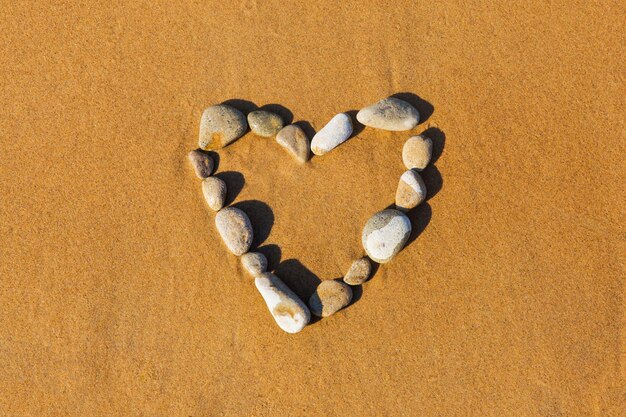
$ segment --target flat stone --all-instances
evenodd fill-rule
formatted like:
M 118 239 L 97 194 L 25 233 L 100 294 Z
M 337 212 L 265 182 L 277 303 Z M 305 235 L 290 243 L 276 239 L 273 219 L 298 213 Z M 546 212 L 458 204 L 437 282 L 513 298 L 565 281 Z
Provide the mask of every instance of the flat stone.
M 347 284 L 355 286 L 363 284 L 369 277 L 371 273 L 372 267 L 371 263 L 367 257 L 363 257 L 353 262 L 350 268 L 346 274 L 343 279 Z
M 266 272 L 255 278 L 255 285 L 263 298 L 271 314 L 280 328 L 286 332 L 291 333 L 296 333 L 302 330 L 310 321 L 310 311 L 304 302 L 284 283 L 276 276 L 272 273 Z
M 193 150 L 188 153 L 188 159 L 193 167 L 196 174 L 198 178 L 203 179 L 208 177 L 212 174 L 214 167 L 214 162 L 210 155 L 200 150 Z
M 311 142 L 311 149 L 314 154 L 320 156 L 325 154 L 347 140 L 352 133 L 353 129 L 352 122 L 349 116 L 343 112 L 333 117 L 313 138 Z
M 433 144 L 430 138 L 421 135 L 410 137 L 404 144 L 402 152 L 402 158 L 407 169 L 414 169 L 420 171 L 424 170 L 429 163 L 432 156 L 432 150 Z
M 285 127 L 279 131 L 276 137 L 277 143 L 286 149 L 298 161 L 302 163 L 306 162 L 309 158 L 309 140 L 305 133 L 298 125 L 293 124 Z
M 210 177 L 203 180 L 202 185 L 202 191 L 205 199 L 208 205 L 211 209 L 215 211 L 219 211 L 224 206 L 227 190 L 225 182 L 219 178 L 215 177 Z
M 240 111 L 228 105 L 221 104 L 209 107 L 204 111 L 201 118 L 199 140 L 199 147 L 206 150 L 214 150 L 222 148 L 233 142 L 244 134 L 247 128 L 246 118 Z
M 396 208 L 401 211 L 406 212 L 412 209 L 423 202 L 425 200 L 427 191 L 424 183 L 419 173 L 412 170 L 409 170 L 403 173 L 399 181 L 396 193 L 395 202 Z
M 241 256 L 241 262 L 244 268 L 248 273 L 254 277 L 258 276 L 267 271 L 268 263 L 267 259 L 262 253 L 256 252 L 248 252 Z
M 389 97 L 362 109 L 358 112 L 356 118 L 363 125 L 379 129 L 391 131 L 403 131 L 413 129 L 419 122 L 420 117 L 418 112 L 412 105 L 405 101 L 394 97 Z
M 283 122 L 280 116 L 272 112 L 261 110 L 257 110 L 248 114 L 247 120 L 252 132 L 259 136 L 266 137 L 274 137 L 283 127 Z
M 404 246 L 410 235 L 411 231 L 411 223 L 407 216 L 398 210 L 390 209 L 386 209 L 375 214 L 370 218 L 363 229 L 362 238 L 362 244 L 369 257 L 376 262 L 381 263 L 389 262 Z
M 221 210 L 216 214 L 215 221 L 217 229 L 224 242 L 230 251 L 237 256 L 241 256 L 249 250 L 253 239 L 253 231 L 251 223 L 247 215 L 240 209 L 233 207 L 229 207 Z
M 344 282 L 332 280 L 325 280 L 319 284 L 315 292 L 309 299 L 309 305 L 311 313 L 319 317 L 327 317 L 342 309 L 349 304 L 352 298 L 352 289 L 347 285 Z

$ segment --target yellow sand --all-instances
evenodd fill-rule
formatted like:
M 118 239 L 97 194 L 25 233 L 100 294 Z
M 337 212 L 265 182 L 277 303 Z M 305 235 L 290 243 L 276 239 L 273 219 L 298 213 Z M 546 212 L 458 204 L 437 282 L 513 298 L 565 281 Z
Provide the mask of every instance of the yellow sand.
M 489 0 L 432 2 L 391 1 L 369 2 L 235 0 L 191 2 L 2 2 L 0 21 L 0 416 L 618 416 L 625 408 L 625 164 L 624 4 L 617 1 L 494 2 Z M 279 330 L 250 278 L 220 240 L 185 154 L 195 147 L 203 108 L 232 98 L 259 105 L 281 104 L 310 131 L 319 129 L 336 113 L 360 108 L 396 92 L 416 94 L 426 121 L 410 132 L 382 132 L 367 128 L 328 154 L 300 165 L 274 141 L 249 134 L 220 152 L 219 170 L 233 191 L 245 182 L 234 202 L 251 213 L 273 267 L 300 296 L 307 299 L 320 279 L 339 278 L 362 252 L 360 231 L 371 214 L 392 204 L 402 167 L 401 148 L 408 136 L 429 130 L 440 155 L 424 175 L 431 199 L 409 215 L 420 235 L 390 263 L 380 267 L 354 305 L 291 336 Z

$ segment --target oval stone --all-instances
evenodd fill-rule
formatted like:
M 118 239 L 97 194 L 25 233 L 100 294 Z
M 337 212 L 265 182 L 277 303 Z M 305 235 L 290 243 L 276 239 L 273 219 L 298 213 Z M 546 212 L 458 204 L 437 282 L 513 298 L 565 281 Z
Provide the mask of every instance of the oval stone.
M 340 113 L 333 117 L 313 138 L 311 142 L 311 149 L 314 154 L 320 156 L 325 154 L 347 140 L 352 133 L 353 129 L 352 122 L 349 116 L 345 113 Z
M 283 125 L 282 118 L 278 115 L 269 111 L 257 110 L 248 114 L 247 120 L 252 132 L 263 137 L 273 137 L 282 129 Z
M 266 272 L 268 264 L 267 258 L 262 253 L 256 252 L 248 252 L 241 256 L 241 262 L 244 268 L 248 273 L 254 277 L 258 276 L 263 273 Z
M 263 298 L 271 314 L 280 328 L 286 332 L 291 333 L 296 333 L 302 330 L 310 321 L 310 311 L 304 302 L 283 282 L 274 274 L 267 272 L 255 278 L 255 285 Z
M 386 209 L 375 214 L 370 218 L 363 229 L 362 238 L 362 244 L 369 257 L 376 262 L 381 263 L 389 262 L 404 246 L 410 235 L 411 231 L 411 223 L 407 216 L 398 210 L 390 209 Z
M 432 140 L 429 138 L 421 135 L 410 137 L 404 144 L 402 152 L 402 158 L 405 166 L 409 169 L 414 169 L 421 171 L 426 168 L 429 163 L 432 156 Z
M 253 239 L 253 232 L 251 223 L 247 215 L 240 209 L 233 207 L 229 207 L 221 210 L 216 214 L 215 221 L 217 229 L 222 239 L 230 251 L 237 256 L 241 256 L 249 250 Z
M 227 190 L 225 182 L 219 178 L 215 177 L 210 177 L 202 180 L 202 189 L 204 197 L 208 205 L 211 209 L 215 211 L 219 211 L 224 206 Z
M 192 165 L 197 176 L 199 178 L 203 179 L 208 177 L 212 174 L 214 166 L 214 162 L 210 155 L 200 150 L 193 150 L 188 153 L 188 159 Z
M 358 112 L 356 117 L 359 122 L 366 126 L 389 131 L 403 131 L 413 129 L 419 122 L 420 117 L 418 112 L 412 105 L 405 101 L 394 97 L 389 97 L 362 109 Z
M 327 317 L 333 314 L 348 305 L 352 298 L 352 289 L 346 284 L 344 282 L 332 280 L 325 280 L 319 284 L 315 292 L 309 299 L 309 305 L 311 313 L 319 317 Z
M 353 262 L 350 268 L 346 274 L 343 279 L 347 284 L 355 286 L 363 284 L 370 276 L 372 267 L 371 263 L 367 257 L 363 257 Z
M 287 150 L 296 160 L 302 163 L 306 162 L 309 158 L 309 140 L 305 133 L 298 125 L 293 124 L 285 127 L 277 134 L 276 139 L 277 143 Z
M 222 148 L 233 142 L 240 137 L 246 132 L 247 126 L 246 119 L 240 111 L 228 105 L 221 104 L 209 107 L 203 113 L 201 118 L 199 138 L 199 147 L 206 150 L 214 150 Z
M 410 170 L 403 173 L 399 181 L 396 194 L 395 201 L 396 208 L 401 211 L 406 212 L 412 209 L 423 202 L 426 197 L 426 187 L 421 177 L 417 172 Z

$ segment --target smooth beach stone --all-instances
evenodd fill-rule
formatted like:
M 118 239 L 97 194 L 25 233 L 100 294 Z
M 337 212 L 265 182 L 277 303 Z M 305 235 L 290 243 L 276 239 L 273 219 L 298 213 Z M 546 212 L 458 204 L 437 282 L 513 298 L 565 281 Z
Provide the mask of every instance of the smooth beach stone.
M 395 200 L 396 207 L 397 209 L 405 212 L 411 210 L 425 200 L 426 196 L 426 187 L 419 173 L 409 170 L 402 174 L 398 184 Z
M 279 131 L 276 137 L 277 143 L 283 147 L 300 162 L 303 163 L 309 159 L 309 140 L 305 133 L 298 125 L 293 124 L 285 127 Z
M 257 110 L 249 113 L 247 118 L 251 131 L 259 136 L 266 137 L 271 137 L 276 135 L 283 127 L 283 122 L 280 116 L 274 113 L 262 110 Z
M 198 178 L 203 179 L 208 177 L 212 174 L 214 166 L 214 162 L 210 155 L 200 150 L 193 150 L 188 153 L 188 159 L 192 165 Z
M 219 178 L 215 177 L 210 177 L 202 180 L 202 191 L 205 199 L 208 205 L 211 209 L 215 211 L 219 211 L 224 206 L 227 190 L 225 182 Z
M 371 263 L 367 257 L 363 257 L 353 262 L 350 268 L 342 280 L 346 283 L 354 286 L 363 284 L 370 276 L 372 267 Z
M 302 330 L 310 321 L 310 311 L 304 302 L 283 282 L 274 274 L 267 272 L 255 278 L 255 285 L 263 298 L 269 310 L 279 327 L 286 332 L 291 333 L 296 333 Z
M 313 138 L 311 142 L 311 149 L 314 154 L 319 156 L 323 155 L 336 147 L 348 139 L 352 133 L 353 129 L 352 122 L 349 116 L 343 112 L 333 117 Z
M 432 150 L 433 144 L 430 138 L 421 135 L 410 137 L 404 144 L 402 152 L 402 158 L 405 166 L 409 169 L 414 169 L 421 171 L 426 168 L 429 163 L 432 156 Z
M 375 214 L 370 218 L 363 229 L 362 238 L 362 244 L 369 257 L 376 262 L 381 263 L 385 263 L 389 261 L 403 248 L 411 233 L 411 223 L 407 216 L 398 210 L 390 209 L 386 209 Z
M 403 131 L 413 129 L 419 122 L 420 117 L 418 112 L 412 105 L 405 101 L 394 97 L 389 97 L 362 109 L 358 112 L 356 118 L 363 125 L 379 129 L 391 131 Z
M 268 264 L 267 258 L 262 253 L 256 252 L 248 252 L 241 256 L 241 262 L 243 266 L 249 274 L 255 277 L 265 272 L 266 272 Z
M 352 289 L 346 284 L 344 282 L 332 280 L 325 280 L 319 284 L 315 292 L 309 299 L 309 305 L 311 313 L 319 317 L 327 317 L 342 309 L 349 304 L 352 298 Z
M 232 253 L 238 256 L 242 255 L 249 250 L 253 239 L 253 232 L 251 223 L 247 215 L 240 209 L 233 207 L 229 207 L 221 210 L 216 214 L 215 221 L 217 229 L 225 244 Z
M 201 118 L 199 138 L 199 147 L 206 150 L 214 150 L 222 148 L 233 142 L 244 134 L 247 128 L 246 118 L 240 111 L 228 105 L 221 104 L 209 107 L 204 111 Z

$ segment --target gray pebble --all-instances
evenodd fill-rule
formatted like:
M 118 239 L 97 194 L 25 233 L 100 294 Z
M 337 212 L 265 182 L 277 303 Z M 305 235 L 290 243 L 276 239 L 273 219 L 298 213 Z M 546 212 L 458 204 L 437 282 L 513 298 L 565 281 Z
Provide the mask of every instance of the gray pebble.
M 426 197 L 426 187 L 419 173 L 412 170 L 407 170 L 401 177 L 399 181 L 396 193 L 395 201 L 396 209 L 406 212 L 412 209 L 423 202 Z
M 217 229 L 222 239 L 230 251 L 237 256 L 241 256 L 249 250 L 253 239 L 253 231 L 251 223 L 247 215 L 240 209 L 233 207 L 229 207 L 221 210 L 216 214 L 215 221 Z
M 257 252 L 248 252 L 241 256 L 241 263 L 248 273 L 254 277 L 258 276 L 267 271 L 268 263 L 267 258 L 261 253 Z
M 202 185 L 202 191 L 205 199 L 208 205 L 211 209 L 215 211 L 219 211 L 224 206 L 227 190 L 225 182 L 219 178 L 215 177 L 210 177 L 203 180 Z
M 333 117 L 313 138 L 311 142 L 311 149 L 314 154 L 319 156 L 323 155 L 336 147 L 348 139 L 352 133 L 353 129 L 352 122 L 349 116 L 343 112 Z
M 363 257 L 353 262 L 350 268 L 346 274 L 343 279 L 347 284 L 355 286 L 363 284 L 370 276 L 372 267 L 371 263 L 367 257 Z
M 414 169 L 421 171 L 426 168 L 429 163 L 432 156 L 432 140 L 429 138 L 421 135 L 410 137 L 404 144 L 402 152 L 402 158 L 407 169 Z
M 319 317 L 327 317 L 333 314 L 348 305 L 352 298 L 352 289 L 347 285 L 341 281 L 329 280 L 325 280 L 319 284 L 315 292 L 309 299 L 309 306 L 311 313 Z
M 283 122 L 280 116 L 274 113 L 262 110 L 257 110 L 248 114 L 247 120 L 252 132 L 263 137 L 273 137 L 283 128 Z
M 214 162 L 210 155 L 200 150 L 193 150 L 188 153 L 188 159 L 192 165 L 198 178 L 203 179 L 208 177 L 212 174 L 214 167 Z
M 305 133 L 298 125 L 293 124 L 287 126 L 280 130 L 276 137 L 277 143 L 283 147 L 300 162 L 303 163 L 309 159 L 309 140 Z
M 363 229 L 362 238 L 362 244 L 369 257 L 376 262 L 381 263 L 385 263 L 389 261 L 403 248 L 411 233 L 411 223 L 407 216 L 398 210 L 390 209 L 386 209 L 375 214 L 370 218 Z
M 246 118 L 239 110 L 227 105 L 222 104 L 209 107 L 203 112 L 200 125 L 199 144 L 200 148 L 207 150 L 214 150 L 222 148 L 233 142 L 244 134 L 247 128 Z
M 419 122 L 419 113 L 412 105 L 405 101 L 394 97 L 389 97 L 362 109 L 358 112 L 356 117 L 359 122 L 366 126 L 384 130 L 395 131 L 403 131 L 413 129 Z

